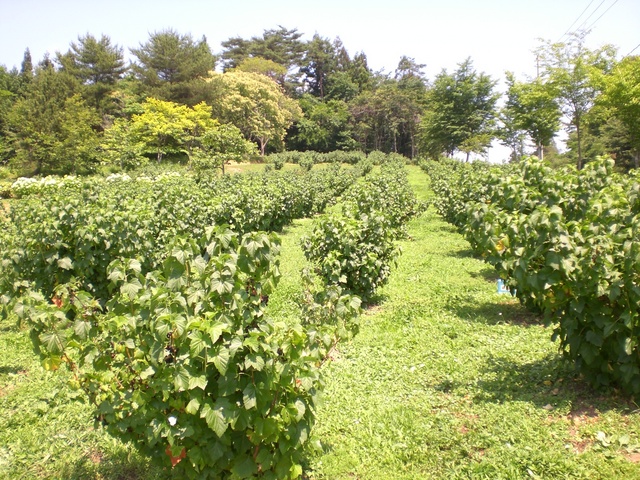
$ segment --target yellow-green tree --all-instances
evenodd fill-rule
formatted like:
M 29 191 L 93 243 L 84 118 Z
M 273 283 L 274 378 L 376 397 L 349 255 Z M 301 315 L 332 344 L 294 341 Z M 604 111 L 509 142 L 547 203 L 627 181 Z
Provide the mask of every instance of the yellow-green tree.
M 634 56 L 625 58 L 615 65 L 609 74 L 602 77 L 603 91 L 597 102 L 610 109 L 612 115 L 618 119 L 628 131 L 634 151 L 634 162 L 636 168 L 640 168 L 640 57 Z
M 285 138 L 288 127 L 298 118 L 302 115 L 301 109 L 296 101 L 286 96 L 277 83 L 265 75 L 249 72 L 232 71 L 221 74 L 212 73 L 211 82 L 218 82 L 221 86 L 222 95 L 215 107 L 214 114 L 224 123 L 230 123 L 236 126 L 247 139 L 258 143 L 261 155 L 264 155 L 267 144 L 271 141 L 281 144 Z
M 165 155 L 180 153 L 188 139 L 188 135 L 194 128 L 189 107 L 171 102 L 148 97 L 142 105 L 143 113 L 133 115 L 131 119 L 131 134 L 145 145 L 145 153 L 153 153 L 155 156 L 160 163 Z

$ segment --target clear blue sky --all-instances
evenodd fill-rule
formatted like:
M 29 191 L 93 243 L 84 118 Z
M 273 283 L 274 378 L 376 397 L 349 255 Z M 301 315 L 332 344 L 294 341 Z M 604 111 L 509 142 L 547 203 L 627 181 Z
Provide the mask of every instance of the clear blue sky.
M 569 29 L 592 27 L 586 46 L 594 49 L 609 42 L 618 48 L 620 57 L 626 55 L 640 44 L 640 0 L 316 0 L 100 0 L 0 0 L 0 64 L 11 67 L 20 65 L 25 48 L 30 48 L 34 62 L 38 62 L 47 51 L 54 57 L 56 51 L 66 52 L 70 42 L 87 33 L 97 36 L 105 33 L 115 43 L 127 49 L 146 42 L 151 32 L 172 28 L 181 33 L 190 33 L 196 38 L 206 37 L 214 53 L 221 52 L 220 42 L 234 36 L 249 38 L 279 25 L 304 33 L 303 39 L 309 39 L 316 33 L 332 39 L 339 36 L 351 55 L 359 51 L 366 52 L 370 67 L 377 71 L 393 72 L 401 56 L 406 55 L 425 65 L 425 73 L 430 80 L 444 68 L 451 71 L 467 57 L 471 57 L 477 70 L 485 72 L 500 81 L 499 88 L 504 89 L 504 71 L 511 70 L 521 79 L 535 75 L 535 58 L 531 51 L 539 44 L 538 38 L 558 42 Z M 494 148 L 489 160 L 499 161 L 506 155 L 504 150 Z
M 39 61 L 45 52 L 66 51 L 70 42 L 85 33 L 110 35 L 112 41 L 128 49 L 148 40 L 149 33 L 170 27 L 198 38 L 205 34 L 213 51 L 220 52 L 220 42 L 232 36 L 248 37 L 261 35 L 264 29 L 277 27 L 296 28 L 308 38 L 315 33 L 332 38 L 339 36 L 351 54 L 361 50 L 366 53 L 373 70 L 393 71 L 401 55 L 407 55 L 426 65 L 425 73 L 431 79 L 443 68 L 450 70 L 470 55 L 477 69 L 501 79 L 505 70 L 513 70 L 518 76 L 535 74 L 535 59 L 531 53 L 539 38 L 557 41 L 591 2 L 591 6 L 576 26 L 600 5 L 584 26 L 595 24 L 587 42 L 591 48 L 610 42 L 620 48 L 620 55 L 625 55 L 640 43 L 640 0 L 634 0 L 449 0 L 434 1 L 424 0 L 319 0 L 315 1 L 289 0 L 127 0 L 0 0 L 0 63 L 8 67 L 19 66 L 26 46 L 30 48 L 34 61 Z

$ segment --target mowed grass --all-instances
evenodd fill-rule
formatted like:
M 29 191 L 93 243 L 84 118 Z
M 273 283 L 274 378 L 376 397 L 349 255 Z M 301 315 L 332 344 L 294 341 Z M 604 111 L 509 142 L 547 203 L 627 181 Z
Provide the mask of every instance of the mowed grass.
M 550 339 L 553 329 L 544 327 L 508 295 L 498 295 L 492 269 L 472 256 L 466 241 L 430 210 L 409 225 L 410 238 L 402 242 L 403 253 L 388 285 L 380 293 L 380 302 L 365 313 L 359 333 L 351 343 L 341 345 L 336 359 L 325 367 L 326 390 L 313 435 L 323 449 L 310 455 L 308 474 L 311 479 L 357 479 L 478 478 L 497 479 L 546 478 L 623 479 L 640 478 L 639 449 L 640 420 L 634 403 L 613 391 L 595 392 L 573 373 L 571 365 L 564 364 Z M 411 181 L 422 199 L 428 196 L 426 177 L 415 167 L 409 167 Z
M 564 364 L 550 339 L 552 332 L 508 295 L 497 295 L 493 270 L 472 256 L 465 240 L 430 210 L 409 225 L 409 238 L 401 242 L 403 252 L 389 282 L 360 320 L 360 331 L 353 341 L 341 344 L 324 369 L 325 388 L 306 460 L 305 475 L 309 480 L 334 479 L 427 479 L 471 478 L 504 479 L 541 478 L 640 479 L 640 420 L 635 403 L 612 390 L 595 392 L 573 372 L 571 365 Z M 129 447 L 107 436 L 93 421 L 90 407 L 73 399 L 74 394 L 66 386 L 66 374 L 45 372 L 32 352 L 28 333 L 9 320 L 0 322 L 0 479 L 145 479 L 168 478 L 168 473 L 153 469 Z M 297 301 L 302 293 L 299 272 L 306 264 L 299 240 L 312 229 L 313 219 L 304 219 L 286 228 L 282 235 L 281 283 L 269 302 L 269 315 L 291 319 L 298 315 Z M 417 167 L 408 167 L 416 193 L 423 199 L 429 198 L 428 179 Z

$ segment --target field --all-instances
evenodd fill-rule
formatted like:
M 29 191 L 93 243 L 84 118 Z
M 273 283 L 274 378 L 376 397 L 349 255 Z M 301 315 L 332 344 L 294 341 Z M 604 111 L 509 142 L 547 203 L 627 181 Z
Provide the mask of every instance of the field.
M 322 368 L 325 386 L 304 460 L 304 477 L 311 479 L 544 478 L 627 479 L 640 477 L 640 419 L 635 401 L 613 389 L 594 390 L 559 356 L 557 344 L 550 342 L 551 330 L 509 295 L 497 294 L 494 269 L 474 257 L 468 243 L 431 208 L 408 224 L 408 237 L 400 242 L 402 252 L 387 284 L 380 289 L 360 319 L 360 331 L 351 341 L 338 343 Z M 28 330 L 17 328 L 13 319 L 0 323 L 0 478 L 64 478 L 139 479 L 166 478 L 168 474 L 149 465 L 145 459 L 95 426 L 89 406 L 72 400 L 76 394 L 67 388 L 65 373 L 44 371 L 32 350 Z M 295 300 L 303 295 L 299 272 L 307 264 L 299 240 L 311 232 L 314 219 L 295 219 L 282 233 L 281 282 L 269 301 L 267 315 L 285 319 L 297 315 Z M 416 167 L 409 166 L 409 180 L 418 197 L 425 200 L 431 195 L 427 176 Z

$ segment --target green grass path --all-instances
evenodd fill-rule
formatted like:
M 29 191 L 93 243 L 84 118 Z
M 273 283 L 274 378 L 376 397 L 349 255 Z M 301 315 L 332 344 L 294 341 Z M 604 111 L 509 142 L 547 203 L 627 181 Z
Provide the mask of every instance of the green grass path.
M 640 465 L 633 463 L 640 427 L 638 415 L 628 413 L 633 406 L 610 393 L 597 395 L 573 376 L 572 370 L 559 359 L 556 345 L 550 341 L 551 329 L 543 327 L 511 297 L 497 294 L 492 268 L 471 256 L 467 242 L 431 210 L 409 224 L 410 239 L 402 242 L 403 253 L 388 285 L 381 292 L 381 303 L 364 314 L 360 332 L 350 344 L 342 344 L 336 359 L 325 369 L 326 387 L 314 434 L 323 450 L 310 456 L 310 479 L 524 478 L 640 478 Z M 429 198 L 427 178 L 417 167 L 409 167 L 411 183 L 420 199 Z

